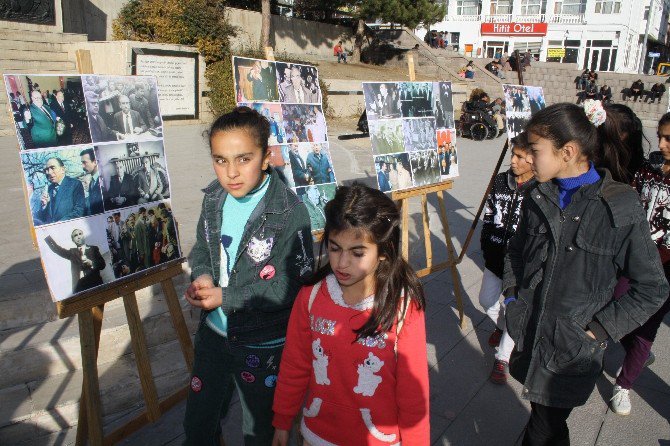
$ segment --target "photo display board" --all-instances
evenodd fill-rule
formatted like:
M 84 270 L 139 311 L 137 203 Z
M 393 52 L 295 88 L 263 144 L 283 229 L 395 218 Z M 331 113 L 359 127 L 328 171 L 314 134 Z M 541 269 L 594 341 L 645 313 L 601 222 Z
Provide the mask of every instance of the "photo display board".
M 322 107 L 322 97 L 318 79 L 318 70 L 315 66 L 245 58 L 233 56 L 233 65 L 237 105 L 254 108 L 270 121 L 271 128 L 270 145 L 271 154 L 270 163 L 288 186 L 292 188 L 308 209 L 313 233 L 322 230 L 325 225 L 324 205 L 334 197 L 336 188 L 336 178 L 328 141 L 326 122 Z
M 543 91 L 542 87 L 517 85 L 503 84 L 503 91 L 505 104 L 507 133 L 510 140 L 523 131 L 527 123 L 533 114 L 546 107 Z
M 373 155 L 379 190 L 384 192 L 395 191 L 432 184 L 458 176 L 458 157 L 456 147 L 456 137 L 451 82 L 363 82 L 363 89 Z
M 27 188 L 28 205 L 48 286 L 54 301 L 59 301 L 152 268 L 181 256 L 177 226 L 172 213 L 170 181 L 163 137 L 163 122 L 159 108 L 156 78 L 147 76 L 47 75 L 6 74 L 4 80 L 19 143 L 19 154 Z

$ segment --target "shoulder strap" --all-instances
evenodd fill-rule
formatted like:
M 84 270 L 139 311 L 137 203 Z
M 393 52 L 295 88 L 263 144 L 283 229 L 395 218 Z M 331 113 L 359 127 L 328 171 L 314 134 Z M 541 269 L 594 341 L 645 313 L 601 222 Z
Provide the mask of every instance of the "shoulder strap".
M 313 287 L 310 293 L 310 297 L 308 303 L 308 312 L 311 312 L 311 310 L 313 303 L 320 288 L 322 281 L 318 281 Z
M 398 338 L 401 330 L 404 324 L 406 316 L 410 304 L 409 300 L 406 305 L 399 310 L 398 315 L 398 320 L 396 326 L 396 337 L 394 345 L 394 350 L 397 359 L 397 350 Z

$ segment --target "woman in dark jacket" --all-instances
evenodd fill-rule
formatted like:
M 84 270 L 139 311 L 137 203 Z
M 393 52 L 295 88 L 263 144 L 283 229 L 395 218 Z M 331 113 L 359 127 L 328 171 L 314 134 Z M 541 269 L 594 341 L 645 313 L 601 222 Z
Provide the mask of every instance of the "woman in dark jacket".
M 609 171 L 595 168 L 591 160 L 599 143 L 596 127 L 605 121 L 603 108 L 586 111 L 574 104 L 556 104 L 541 111 L 532 117 L 526 127 L 532 152 L 529 158 L 538 185 L 531 189 L 523 207 L 521 221 L 509 245 L 503 281 L 508 331 L 516 346 L 510 359 L 510 374 L 523 384 L 522 396 L 531 401 L 532 410 L 522 445 L 569 445 L 569 434 L 566 421 L 573 408 L 586 403 L 603 368 L 603 356 L 609 339 L 616 341 L 644 323 L 661 305 L 668 294 L 668 285 L 637 194 L 630 186 L 613 181 Z M 621 274 L 631 278 L 631 289 L 617 301 L 612 298 L 617 279 Z

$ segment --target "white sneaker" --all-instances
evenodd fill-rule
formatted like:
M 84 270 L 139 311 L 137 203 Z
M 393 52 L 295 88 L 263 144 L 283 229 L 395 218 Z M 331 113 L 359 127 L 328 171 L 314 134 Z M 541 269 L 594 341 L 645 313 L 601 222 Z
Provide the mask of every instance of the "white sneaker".
M 629 389 L 625 389 L 619 386 L 620 385 L 615 385 L 613 389 L 613 395 L 610 401 L 610 405 L 613 412 L 619 415 L 629 415 L 631 411 L 631 404 L 629 394 Z

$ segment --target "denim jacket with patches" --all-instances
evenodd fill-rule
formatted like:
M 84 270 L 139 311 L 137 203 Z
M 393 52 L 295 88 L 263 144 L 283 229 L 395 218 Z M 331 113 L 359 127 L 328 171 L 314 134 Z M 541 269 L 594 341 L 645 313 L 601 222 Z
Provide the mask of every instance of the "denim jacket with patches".
M 231 345 L 245 345 L 265 342 L 285 336 L 288 321 L 294 300 L 305 279 L 313 272 L 313 251 L 309 216 L 306 208 L 297 197 L 281 180 L 275 170 L 270 170 L 270 182 L 266 193 L 247 221 L 236 258 L 233 262 L 228 285 L 223 290 L 222 309 L 228 320 L 228 340 Z M 205 194 L 200 217 L 197 227 L 196 242 L 192 251 L 191 265 L 192 269 L 191 280 L 208 273 L 218 285 L 220 271 L 222 208 L 227 194 L 216 179 L 203 190 Z M 201 313 L 201 325 L 206 318 L 208 310 Z M 249 249 L 250 244 L 254 246 L 265 246 L 267 249 Z

